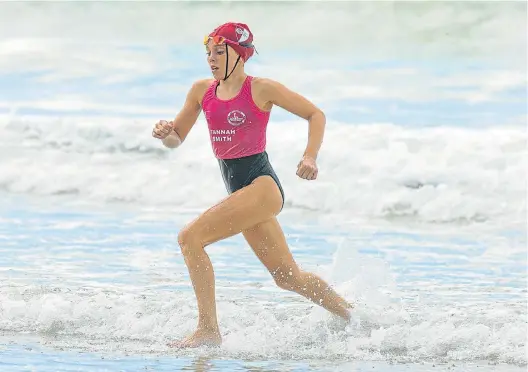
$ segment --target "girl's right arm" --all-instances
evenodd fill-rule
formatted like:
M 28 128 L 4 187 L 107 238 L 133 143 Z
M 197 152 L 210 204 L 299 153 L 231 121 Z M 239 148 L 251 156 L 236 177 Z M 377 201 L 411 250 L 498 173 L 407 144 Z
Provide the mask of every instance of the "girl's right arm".
M 212 81 L 209 79 L 202 79 L 204 80 L 199 80 L 194 83 L 188 93 L 183 107 L 172 122 L 172 126 L 173 128 L 170 134 L 161 141 L 166 147 L 175 148 L 179 146 L 185 139 L 196 122 L 201 111 L 201 102 L 206 90 Z

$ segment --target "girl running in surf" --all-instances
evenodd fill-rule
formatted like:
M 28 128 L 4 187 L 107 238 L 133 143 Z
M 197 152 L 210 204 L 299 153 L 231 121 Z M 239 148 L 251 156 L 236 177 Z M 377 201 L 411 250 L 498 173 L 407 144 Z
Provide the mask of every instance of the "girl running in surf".
M 301 270 L 293 258 L 277 218 L 284 205 L 284 191 L 266 153 L 266 130 L 272 107 L 276 105 L 308 121 L 308 143 L 295 173 L 304 180 L 316 180 L 318 173 L 316 159 L 323 140 L 326 119 L 324 113 L 311 102 L 277 82 L 270 79 L 248 76 L 244 70 L 244 65 L 254 53 L 253 36 L 247 25 L 240 23 L 227 23 L 220 26 L 207 36 L 204 41 L 213 78 L 196 81 L 188 93 L 183 107 L 174 120 L 169 122 L 162 120 L 155 125 L 152 136 L 161 140 L 167 148 L 176 148 L 183 142 L 203 109 L 208 126 L 213 153 L 218 160 L 220 170 L 229 196 L 203 213 L 179 232 L 178 241 L 193 285 L 199 312 L 197 329 L 194 333 L 181 341 L 174 342 L 170 345 L 179 348 L 221 344 L 221 336 L 217 321 L 214 270 L 205 248 L 212 243 L 242 233 L 251 248 L 270 273 L 280 288 L 298 293 L 346 320 L 350 319 L 349 309 L 353 307 L 335 292 L 327 283 L 314 274 Z

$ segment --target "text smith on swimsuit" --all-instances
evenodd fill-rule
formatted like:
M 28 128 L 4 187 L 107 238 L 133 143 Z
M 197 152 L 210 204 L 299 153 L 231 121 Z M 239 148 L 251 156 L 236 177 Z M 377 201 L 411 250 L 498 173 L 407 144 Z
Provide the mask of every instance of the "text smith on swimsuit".
M 207 60 L 214 78 L 195 81 L 188 93 L 183 107 L 173 121 L 160 120 L 155 126 L 152 135 L 161 140 L 167 148 L 176 148 L 183 143 L 202 110 L 206 117 L 213 152 L 219 163 L 220 171 L 229 195 L 183 228 L 178 235 L 178 240 L 193 286 L 199 312 L 197 330 L 185 339 L 173 342 L 170 346 L 179 348 L 221 344 L 222 339 L 217 321 L 214 270 L 205 248 L 212 243 L 242 233 L 251 248 L 270 273 L 280 288 L 298 293 L 344 319 L 349 320 L 352 305 L 340 296 L 324 281 L 314 274 L 301 270 L 293 258 L 280 225 L 276 217 L 282 209 L 284 202 L 284 191 L 269 161 L 265 150 L 266 140 L 266 129 L 272 107 L 276 105 L 308 121 L 308 143 L 297 168 L 297 175 L 304 180 L 316 180 L 318 172 L 316 160 L 323 139 L 326 119 L 324 113 L 307 99 L 271 79 L 248 76 L 244 70 L 244 65 L 254 53 L 253 36 L 247 24 L 230 22 L 219 26 L 204 39 L 207 56 Z

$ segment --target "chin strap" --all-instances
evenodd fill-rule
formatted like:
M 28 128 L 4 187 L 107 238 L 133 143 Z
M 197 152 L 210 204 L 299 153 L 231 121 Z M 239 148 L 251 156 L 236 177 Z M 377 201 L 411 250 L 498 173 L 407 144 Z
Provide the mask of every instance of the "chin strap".
M 231 74 L 232 74 L 238 63 L 241 57 L 240 58 L 240 54 L 238 57 L 233 68 L 229 74 L 227 73 L 228 71 L 228 65 L 229 57 L 228 48 L 226 44 L 226 67 L 225 76 L 223 80 L 227 80 Z

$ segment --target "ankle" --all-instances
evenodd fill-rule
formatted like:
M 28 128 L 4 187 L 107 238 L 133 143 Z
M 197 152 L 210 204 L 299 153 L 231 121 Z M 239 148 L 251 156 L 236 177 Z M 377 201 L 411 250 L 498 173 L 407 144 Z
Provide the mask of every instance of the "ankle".
M 208 322 L 203 321 L 199 321 L 197 328 L 199 330 L 208 331 L 206 332 L 215 333 L 219 333 L 219 327 L 217 323 L 216 322 L 206 321 Z
M 347 308 L 342 308 L 338 315 L 344 319 L 345 321 L 350 322 L 352 318 L 351 310 Z

